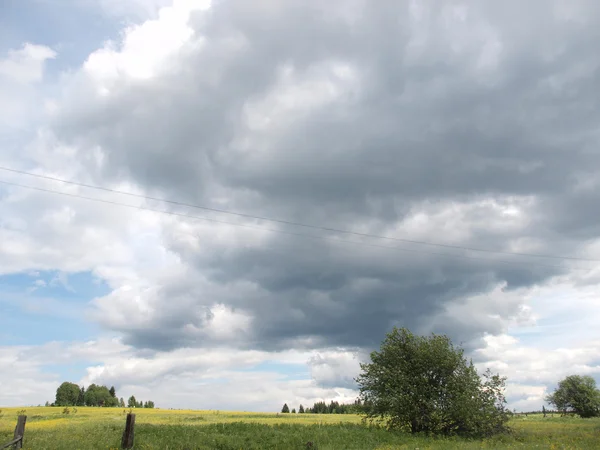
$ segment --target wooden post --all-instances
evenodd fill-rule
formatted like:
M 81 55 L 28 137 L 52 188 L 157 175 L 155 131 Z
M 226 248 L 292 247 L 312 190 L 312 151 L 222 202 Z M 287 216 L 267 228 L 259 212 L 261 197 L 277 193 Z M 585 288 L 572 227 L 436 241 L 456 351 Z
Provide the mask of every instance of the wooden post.
M 122 441 L 121 445 L 123 449 L 128 449 L 133 448 L 134 442 L 134 432 L 135 418 L 135 414 L 129 413 L 128 412 L 126 422 L 126 426 L 123 434 Z
M 15 449 L 21 449 L 23 445 L 23 441 L 25 429 L 26 419 L 27 416 L 23 415 L 19 415 L 17 424 L 15 428 L 14 435 L 14 439 L 20 438 L 20 440 L 15 443 L 14 446 Z

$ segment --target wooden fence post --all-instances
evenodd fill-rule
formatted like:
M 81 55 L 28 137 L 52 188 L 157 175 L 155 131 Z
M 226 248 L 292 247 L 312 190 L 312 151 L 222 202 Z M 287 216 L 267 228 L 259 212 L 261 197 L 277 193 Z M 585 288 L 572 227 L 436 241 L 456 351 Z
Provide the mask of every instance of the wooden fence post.
M 15 443 L 14 446 L 15 449 L 21 449 L 23 445 L 23 441 L 25 429 L 26 420 L 27 416 L 23 415 L 19 415 L 18 418 L 17 424 L 15 428 L 14 435 L 14 439 L 20 438 L 20 440 Z
M 134 432 L 135 418 L 135 414 L 129 413 L 128 412 L 126 422 L 126 426 L 123 434 L 121 446 L 124 449 L 129 449 L 133 447 L 134 443 Z

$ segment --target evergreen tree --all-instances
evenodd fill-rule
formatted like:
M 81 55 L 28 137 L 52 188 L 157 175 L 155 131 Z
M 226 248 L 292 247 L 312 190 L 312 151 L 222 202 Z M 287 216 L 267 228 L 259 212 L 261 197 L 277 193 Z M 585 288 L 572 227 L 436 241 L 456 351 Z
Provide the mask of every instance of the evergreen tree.
M 111 386 L 110 390 L 109 391 L 109 392 L 111 396 L 111 397 L 116 398 L 116 392 L 114 386 Z
M 123 408 L 125 407 L 125 403 L 123 398 L 121 397 L 119 401 L 119 406 Z
M 296 410 L 294 407 L 291 412 L 292 414 L 296 414 Z
M 298 413 L 302 413 L 306 412 L 304 410 L 304 408 L 302 404 L 300 404 L 299 408 Z
M 289 413 L 290 411 L 288 406 L 287 403 L 284 403 L 283 407 L 281 412 L 284 413 Z
M 128 400 L 127 405 L 127 406 L 131 408 L 135 408 L 137 406 L 137 402 L 135 396 L 132 395 Z

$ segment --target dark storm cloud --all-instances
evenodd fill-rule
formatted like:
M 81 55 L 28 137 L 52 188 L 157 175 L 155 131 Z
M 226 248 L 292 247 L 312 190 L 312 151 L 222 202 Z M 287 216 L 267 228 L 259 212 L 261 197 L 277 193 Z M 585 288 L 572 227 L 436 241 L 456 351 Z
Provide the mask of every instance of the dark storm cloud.
M 595 46 L 600 36 L 599 9 L 595 2 L 536 2 L 524 7 L 518 2 L 446 2 L 441 3 L 375 2 L 287 3 L 230 1 L 216 2 L 210 12 L 193 15 L 190 22 L 197 33 L 192 42 L 170 60 L 160 78 L 120 84 L 104 102 L 69 100 L 54 129 L 62 139 L 89 149 L 99 144 L 107 158 L 98 179 L 130 178 L 152 193 L 253 214 L 385 234 L 423 213 L 434 226 L 425 239 L 500 250 L 514 250 L 523 239 L 538 253 L 576 254 L 598 231 L 598 190 L 579 186 L 582 180 L 593 186 L 600 157 L 597 153 L 600 57 Z M 455 259 L 413 251 L 436 249 L 401 244 L 413 254 L 271 234 L 258 245 L 243 246 L 216 242 L 201 234 L 195 248 L 165 233 L 165 244 L 189 265 L 192 282 L 183 283 L 185 294 L 172 296 L 167 286 L 154 301 L 154 314 L 144 327 L 121 329 L 135 346 L 156 348 L 211 344 L 185 333 L 185 325 L 205 326 L 204 310 L 217 300 L 253 317 L 252 328 L 237 345 L 266 347 L 374 346 L 393 324 L 429 331 L 433 318 L 444 314 L 451 304 L 506 283 L 508 291 L 540 283 L 566 269 L 503 264 L 499 259 L 516 262 L 519 258 L 485 254 L 482 260 Z M 475 342 L 484 332 L 500 333 L 508 320 L 519 313 L 519 304 L 493 298 L 486 307 L 498 319 L 450 318 L 434 327 L 462 340 Z M 519 206 L 521 220 L 516 224 L 488 203 Z M 192 288 L 194 276 L 213 286 L 202 290 Z M 270 126 L 252 124 L 268 117 Z M 537 259 L 531 262 L 557 264 L 561 262 Z M 419 234 L 419 226 L 403 233 Z M 446 224 L 457 217 L 454 228 Z

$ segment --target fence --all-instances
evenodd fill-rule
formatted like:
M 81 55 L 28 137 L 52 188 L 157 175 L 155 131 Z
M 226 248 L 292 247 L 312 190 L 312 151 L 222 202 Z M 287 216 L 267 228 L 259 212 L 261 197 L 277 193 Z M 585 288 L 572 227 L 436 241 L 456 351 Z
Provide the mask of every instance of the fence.
M 13 440 L 0 446 L 0 450 L 5 449 L 12 446 L 15 449 L 21 449 L 23 446 L 26 420 L 27 416 L 23 415 L 19 415 L 14 434 Z M 129 413 L 127 415 L 125 429 L 122 438 L 121 447 L 124 449 L 129 449 L 133 448 L 134 438 L 135 414 Z
M 27 416 L 23 415 L 19 415 L 18 418 L 17 424 L 15 428 L 13 440 L 5 444 L 0 446 L 0 449 L 4 449 L 13 446 L 14 449 L 18 449 L 22 448 L 24 436 L 26 419 Z

